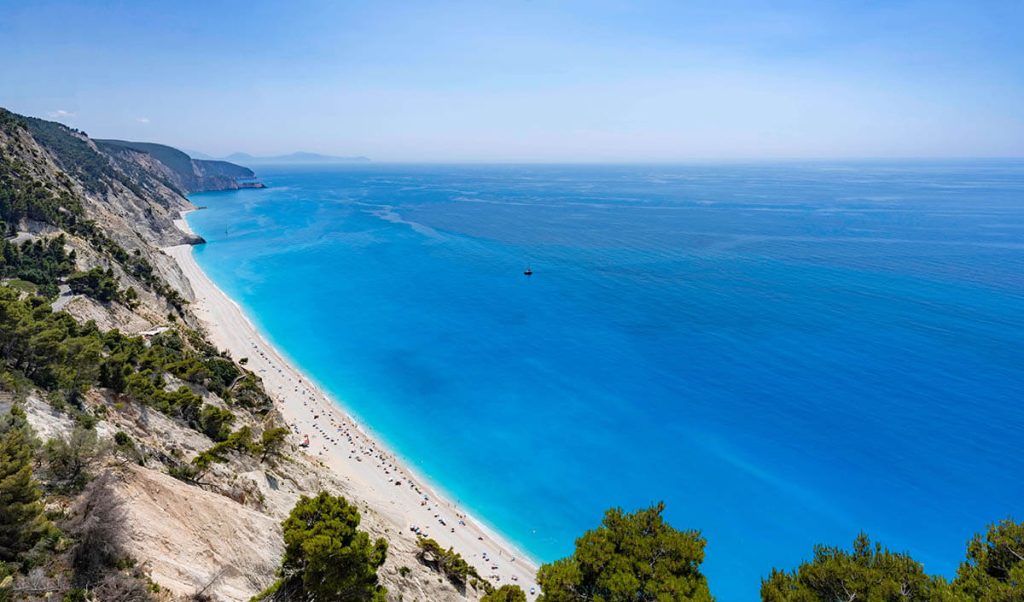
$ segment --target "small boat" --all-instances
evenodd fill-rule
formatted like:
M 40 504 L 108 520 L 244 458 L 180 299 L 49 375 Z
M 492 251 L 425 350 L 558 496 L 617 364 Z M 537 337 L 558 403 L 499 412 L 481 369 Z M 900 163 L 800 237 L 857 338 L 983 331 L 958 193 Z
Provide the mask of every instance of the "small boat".
M 533 273 L 532 269 L 529 265 L 524 271 L 523 274 L 528 277 L 533 275 Z

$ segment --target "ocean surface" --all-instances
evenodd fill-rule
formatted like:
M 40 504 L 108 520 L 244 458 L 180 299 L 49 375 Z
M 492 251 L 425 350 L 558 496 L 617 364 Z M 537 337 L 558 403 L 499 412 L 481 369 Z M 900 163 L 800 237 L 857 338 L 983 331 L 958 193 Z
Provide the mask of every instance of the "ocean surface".
M 848 546 L 859 531 L 923 562 L 927 571 L 952 576 L 972 534 L 1009 515 L 1024 515 L 1024 162 L 950 162 L 651 166 L 436 166 L 362 165 L 337 168 L 263 168 L 267 189 L 195 195 L 192 201 L 207 208 L 187 218 L 208 243 L 195 249 L 199 264 L 241 305 L 275 344 L 407 460 L 470 510 L 543 562 L 567 555 L 582 532 L 597 525 L 606 507 L 636 509 L 664 499 L 668 520 L 678 528 L 699 529 L 708 540 L 704 566 L 713 593 L 723 602 L 754 600 L 771 567 L 790 568 L 811 556 L 814 543 Z

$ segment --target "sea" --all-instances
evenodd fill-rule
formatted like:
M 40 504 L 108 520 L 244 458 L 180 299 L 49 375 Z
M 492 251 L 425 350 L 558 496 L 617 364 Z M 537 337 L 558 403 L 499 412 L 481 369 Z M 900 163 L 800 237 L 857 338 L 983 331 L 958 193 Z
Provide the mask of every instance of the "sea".
M 756 600 L 762 577 L 812 558 L 815 544 L 849 547 L 860 531 L 894 551 L 909 552 L 930 573 L 953 577 L 971 536 L 1004 517 L 1024 518 L 1024 161 L 992 161 L 643 165 L 377 165 L 263 167 L 258 173 L 268 188 L 197 194 L 188 223 L 208 241 L 194 250 L 200 266 L 243 308 L 265 336 L 388 445 L 461 505 L 543 563 L 571 554 L 576 536 L 599 525 L 606 508 L 636 510 L 664 501 L 666 520 L 678 529 L 698 530 L 707 542 L 702 569 L 720 602 Z

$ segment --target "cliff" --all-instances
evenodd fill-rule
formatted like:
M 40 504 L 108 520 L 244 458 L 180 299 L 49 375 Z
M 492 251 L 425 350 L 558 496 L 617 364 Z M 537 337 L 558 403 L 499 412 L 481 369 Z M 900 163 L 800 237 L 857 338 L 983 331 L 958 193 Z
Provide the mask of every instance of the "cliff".
M 210 342 L 189 306 L 194 294 L 178 266 L 161 248 L 201 242 L 173 225 L 182 210 L 193 208 L 184 193 L 236 187 L 240 178 L 253 178 L 251 170 L 221 161 L 196 161 L 168 146 L 95 140 L 63 125 L 0 111 L 0 436 L 22 428 L 31 434 L 32 474 L 47 512 L 37 519 L 48 526 L 32 533 L 32 545 L 14 552 L 0 545 L 0 600 L 248 600 L 274 580 L 284 551 L 280 524 L 300 496 L 324 491 L 350 497 L 362 514 L 361 528 L 389 542 L 387 561 L 378 573 L 392 600 L 477 600 L 481 592 L 471 587 L 457 588 L 422 562 L 404 526 L 372 510 L 316 458 L 306 454 L 277 411 L 258 374 Z M 286 433 L 278 446 L 272 444 L 273 433 Z
M 193 159 L 183 152 L 174 148 L 159 144 L 113 140 L 96 140 L 97 147 L 124 167 L 131 170 L 133 165 L 145 165 L 151 175 L 155 171 L 169 182 L 172 187 L 182 194 L 204 191 L 262 187 L 251 169 L 225 161 Z

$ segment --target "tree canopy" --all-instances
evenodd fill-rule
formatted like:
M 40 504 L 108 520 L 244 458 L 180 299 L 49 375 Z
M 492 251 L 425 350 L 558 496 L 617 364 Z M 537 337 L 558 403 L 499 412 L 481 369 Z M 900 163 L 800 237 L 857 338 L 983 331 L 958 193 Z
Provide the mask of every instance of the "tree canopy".
M 480 602 L 526 602 L 527 598 L 525 592 L 517 585 L 504 585 L 486 594 L 482 597 Z
M 793 602 L 875 600 L 881 601 L 914 600 L 934 600 L 947 587 L 943 580 L 926 575 L 923 566 L 906 554 L 890 552 L 879 544 L 872 545 L 867 535 L 861 533 L 854 542 L 852 551 L 826 546 L 816 546 L 813 561 L 802 564 L 793 572 L 775 570 L 762 582 L 761 597 L 764 602 Z
M 360 518 L 358 510 L 344 499 L 323 492 L 313 498 L 302 496 L 283 524 L 285 551 L 279 581 L 259 598 L 266 600 L 300 600 L 370 602 L 385 602 L 387 591 L 378 581 L 377 570 L 386 558 L 387 544 L 384 539 L 371 540 L 367 533 L 358 529 Z
M 16 410 L 0 423 L 0 562 L 15 561 L 19 555 L 32 548 L 45 531 L 46 524 L 40 499 L 41 493 L 32 473 L 32 458 L 33 452 L 23 417 Z
M 957 590 L 972 600 L 983 602 L 1019 602 L 1024 599 L 1024 523 L 1016 523 L 1010 519 L 1006 519 L 996 524 L 990 525 L 985 536 L 976 535 L 968 544 L 966 561 L 959 567 L 954 585 Z
M 652 507 L 628 514 L 619 508 L 607 512 L 599 528 L 587 532 L 576 541 L 576 549 L 572 556 L 541 567 L 538 573 L 538 581 L 542 589 L 541 602 L 628 602 L 712 601 L 706 579 L 699 569 L 704 557 L 705 541 L 697 531 L 678 531 L 666 523 L 663 518 L 664 503 Z

